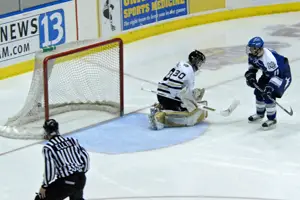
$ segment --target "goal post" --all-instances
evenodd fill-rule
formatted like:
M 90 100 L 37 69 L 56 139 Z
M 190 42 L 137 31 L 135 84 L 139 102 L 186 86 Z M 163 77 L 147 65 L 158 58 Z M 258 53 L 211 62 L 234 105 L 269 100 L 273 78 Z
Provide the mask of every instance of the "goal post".
M 54 118 L 60 114 L 69 113 L 72 117 L 72 111 L 97 111 L 109 113 L 114 117 L 123 116 L 124 112 L 124 66 L 123 41 L 119 38 L 115 38 L 107 41 L 91 40 L 85 40 L 73 42 L 42 50 L 35 54 L 35 65 L 33 73 L 31 85 L 23 108 L 14 116 L 8 119 L 5 125 L 0 127 L 0 135 L 8 138 L 25 139 L 42 139 L 42 124 L 45 119 Z M 82 124 L 81 129 L 92 124 Z

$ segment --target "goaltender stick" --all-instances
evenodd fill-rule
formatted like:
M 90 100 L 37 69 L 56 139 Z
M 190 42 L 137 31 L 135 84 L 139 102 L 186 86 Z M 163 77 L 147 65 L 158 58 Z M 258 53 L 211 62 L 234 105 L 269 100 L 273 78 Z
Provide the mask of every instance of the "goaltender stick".
M 157 99 L 159 103 L 154 104 L 150 109 L 149 120 L 151 129 L 158 130 L 162 129 L 165 127 L 175 127 L 192 126 L 204 120 L 208 115 L 207 111 L 198 108 L 197 104 L 202 104 L 207 105 L 207 101 L 202 101 L 203 96 L 206 89 L 194 88 L 195 80 L 195 76 L 201 65 L 205 63 L 206 59 L 205 55 L 201 51 L 195 50 L 190 53 L 188 58 L 188 62 L 180 61 L 175 67 L 170 70 L 168 74 L 164 77 L 162 81 L 158 83 L 157 95 Z

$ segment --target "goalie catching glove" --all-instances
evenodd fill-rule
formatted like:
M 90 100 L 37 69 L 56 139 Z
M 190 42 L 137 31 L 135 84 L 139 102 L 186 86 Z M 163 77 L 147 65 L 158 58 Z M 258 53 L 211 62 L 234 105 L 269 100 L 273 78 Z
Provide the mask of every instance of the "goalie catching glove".
M 178 96 L 181 100 L 182 104 L 182 107 L 184 107 L 190 112 L 194 111 L 197 107 L 198 109 L 197 103 L 199 103 L 202 101 L 205 91 L 205 89 L 196 88 L 192 90 L 190 90 L 186 87 L 179 92 Z
M 204 88 L 200 89 L 201 88 L 195 88 L 193 91 L 193 96 L 196 102 L 199 103 L 201 102 L 203 97 L 205 93 L 205 89 Z

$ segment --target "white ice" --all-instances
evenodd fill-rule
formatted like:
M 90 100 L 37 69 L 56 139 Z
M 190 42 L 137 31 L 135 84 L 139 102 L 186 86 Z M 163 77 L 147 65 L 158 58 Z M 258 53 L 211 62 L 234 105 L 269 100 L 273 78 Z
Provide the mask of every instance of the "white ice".
M 152 200 L 156 196 L 163 196 L 157 199 L 167 199 L 167 196 L 186 196 L 177 199 L 202 199 L 201 195 L 215 196 L 252 197 L 299 200 L 300 194 L 300 131 L 298 111 L 300 106 L 297 102 L 299 97 L 298 88 L 300 72 L 299 37 L 290 38 L 270 36 L 264 30 L 265 26 L 280 24 L 292 25 L 299 22 L 300 12 L 258 17 L 228 21 L 190 28 L 154 37 L 126 45 L 125 50 L 125 107 L 126 113 L 144 108 L 152 104 L 155 100 L 155 95 L 139 90 L 143 80 L 154 83 L 160 80 L 178 60 L 185 60 L 189 52 L 196 48 L 201 49 L 239 45 L 245 46 L 250 37 L 259 35 L 268 40 L 285 42 L 291 44 L 291 48 L 284 48 L 279 52 L 291 58 L 293 81 L 285 96 L 279 102 L 285 106 L 291 105 L 294 110 L 294 116 L 290 117 L 278 109 L 278 124 L 276 129 L 268 131 L 260 131 L 260 124 L 248 124 L 247 117 L 255 111 L 254 97 L 252 91 L 246 85 L 243 76 L 248 63 L 225 66 L 218 70 L 211 70 L 203 69 L 196 79 L 196 86 L 208 88 L 205 97 L 210 105 L 219 109 L 224 108 L 234 99 L 239 99 L 242 103 L 230 117 L 225 118 L 213 113 L 209 115 L 208 121 L 210 125 L 204 135 L 193 141 L 183 144 L 153 151 L 129 154 L 115 155 L 107 155 L 95 153 L 91 153 L 91 169 L 87 175 L 88 179 L 85 194 L 86 199 L 96 199 L 108 197 L 128 197 L 147 196 Z M 33 199 L 40 186 L 42 180 L 43 166 L 41 151 L 42 145 L 36 141 L 13 140 L 0 137 L 0 190 L 1 200 Z M 17 77 L 0 81 L 1 120 L 11 117 L 22 107 L 28 91 L 32 74 L 28 73 Z M 66 127 L 83 119 L 72 117 L 72 123 L 67 124 L 67 118 L 61 126 Z M 148 87 L 156 87 L 149 83 Z

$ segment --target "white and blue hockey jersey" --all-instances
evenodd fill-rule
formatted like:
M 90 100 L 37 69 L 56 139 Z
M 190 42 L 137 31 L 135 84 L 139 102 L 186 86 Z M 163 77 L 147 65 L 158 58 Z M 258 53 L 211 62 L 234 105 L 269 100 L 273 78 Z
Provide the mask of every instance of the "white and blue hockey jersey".
M 264 48 L 263 51 L 264 51 L 263 56 L 259 58 L 255 57 L 249 56 L 248 61 L 250 71 L 251 70 L 257 70 L 255 71 L 261 70 L 266 77 L 270 78 L 270 83 L 274 85 L 278 88 L 280 88 L 284 86 L 281 84 L 285 84 L 284 88 L 288 86 L 290 84 L 291 78 L 291 72 L 289 64 L 287 58 L 277 53 L 276 51 L 268 49 L 269 48 Z

